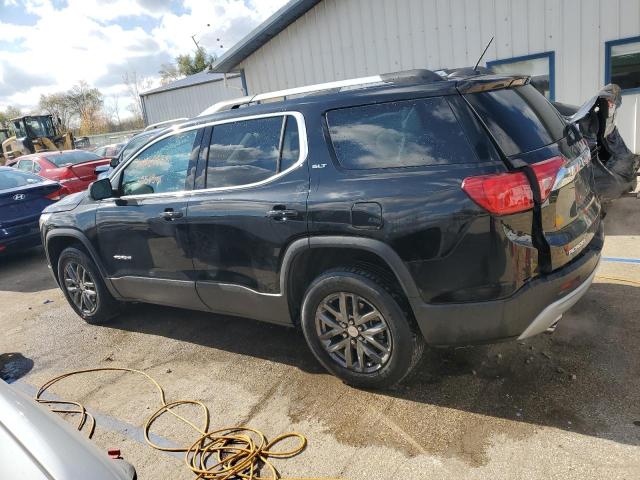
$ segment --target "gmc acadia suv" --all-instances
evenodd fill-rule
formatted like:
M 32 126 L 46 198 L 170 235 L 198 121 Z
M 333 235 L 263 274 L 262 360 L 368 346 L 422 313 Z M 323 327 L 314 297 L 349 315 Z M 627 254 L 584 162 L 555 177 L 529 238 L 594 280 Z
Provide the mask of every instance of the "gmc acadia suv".
M 594 192 L 589 149 L 577 130 L 523 77 L 495 76 L 465 70 L 451 73 L 418 70 L 259 95 L 216 105 L 206 114 L 157 135 L 106 178 L 93 183 L 88 194 L 77 194 L 47 208 L 41 219 L 42 237 L 53 273 L 73 309 L 89 323 L 103 323 L 118 313 L 125 301 L 148 302 L 300 326 L 311 351 L 329 371 L 352 385 L 369 388 L 390 386 L 402 380 L 418 362 L 425 345 L 461 345 L 525 338 L 548 330 L 585 293 L 593 279 L 604 240 L 599 201 Z

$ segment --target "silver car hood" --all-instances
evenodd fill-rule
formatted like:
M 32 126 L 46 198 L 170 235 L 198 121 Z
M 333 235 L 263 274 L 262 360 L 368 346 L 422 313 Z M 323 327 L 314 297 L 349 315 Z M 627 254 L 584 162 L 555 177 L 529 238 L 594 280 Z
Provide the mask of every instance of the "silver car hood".
M 131 480 L 131 475 L 126 472 L 123 461 L 111 459 L 81 434 L 64 421 L 25 395 L 0 380 L 0 457 L 0 478 L 15 478 L 16 471 L 24 473 L 20 478 L 31 480 L 40 479 L 69 480 L 87 479 L 98 480 Z

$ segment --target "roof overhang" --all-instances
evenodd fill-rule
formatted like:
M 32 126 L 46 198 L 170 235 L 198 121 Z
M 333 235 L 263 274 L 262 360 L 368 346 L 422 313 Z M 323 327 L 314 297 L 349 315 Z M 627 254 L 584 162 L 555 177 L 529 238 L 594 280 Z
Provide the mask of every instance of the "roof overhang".
M 213 64 L 212 71 L 219 73 L 228 73 L 234 71 L 237 65 L 281 32 L 292 23 L 320 2 L 322 0 L 291 0 L 271 16 L 230 49 Z

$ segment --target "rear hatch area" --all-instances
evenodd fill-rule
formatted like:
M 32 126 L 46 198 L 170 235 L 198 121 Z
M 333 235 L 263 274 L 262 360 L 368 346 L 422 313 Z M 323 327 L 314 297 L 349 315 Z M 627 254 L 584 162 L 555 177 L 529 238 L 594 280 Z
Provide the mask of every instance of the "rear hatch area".
M 598 231 L 600 224 L 600 205 L 595 188 L 589 148 L 576 129 L 567 123 L 560 113 L 532 86 L 521 80 L 518 85 L 505 88 L 504 81 L 492 87 L 491 82 L 468 82 L 461 94 L 482 122 L 501 152 L 510 175 L 517 175 L 522 184 L 512 183 L 508 198 L 504 199 L 517 207 L 495 212 L 500 218 L 507 237 L 513 242 L 532 245 L 538 252 L 538 263 L 535 275 L 556 271 L 577 258 L 588 246 Z

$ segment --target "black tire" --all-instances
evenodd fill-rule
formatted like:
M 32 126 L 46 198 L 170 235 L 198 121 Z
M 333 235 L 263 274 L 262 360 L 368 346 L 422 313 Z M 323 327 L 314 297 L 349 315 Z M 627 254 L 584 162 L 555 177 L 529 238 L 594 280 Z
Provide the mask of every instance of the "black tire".
M 87 323 L 97 325 L 106 323 L 120 313 L 121 309 L 121 303 L 116 300 L 111 294 L 106 286 L 98 269 L 93 260 L 83 251 L 77 248 L 69 247 L 62 251 L 58 260 L 58 277 L 61 288 L 69 304 L 80 317 L 84 319 Z M 77 304 L 69 290 L 71 288 L 65 280 L 65 270 L 68 266 L 72 268 L 79 265 L 86 271 L 88 277 L 92 282 L 96 294 L 95 299 L 95 308 L 90 308 L 81 309 Z
M 348 384 L 358 388 L 375 389 L 391 387 L 399 383 L 410 374 L 420 359 L 424 350 L 425 342 L 413 320 L 408 306 L 403 296 L 381 277 L 366 270 L 344 267 L 326 272 L 314 280 L 305 293 L 302 306 L 301 325 L 306 340 L 313 354 L 327 370 Z M 341 358 L 336 359 L 336 354 L 330 354 L 325 346 L 333 340 L 321 340 L 316 317 L 319 306 L 339 292 L 346 292 L 355 296 L 377 310 L 382 316 L 381 321 L 386 323 L 386 331 L 391 336 L 390 351 L 385 362 L 372 366 L 379 370 L 369 372 L 355 371 L 364 368 L 360 365 L 353 365 L 351 369 L 345 367 L 346 349 Z M 362 336 L 353 337 L 354 333 L 346 333 L 339 334 L 353 345 L 360 339 L 367 343 Z M 340 336 L 336 336 L 333 345 L 341 341 Z M 353 353 L 357 346 L 349 347 Z M 331 318 L 339 318 L 333 314 Z

